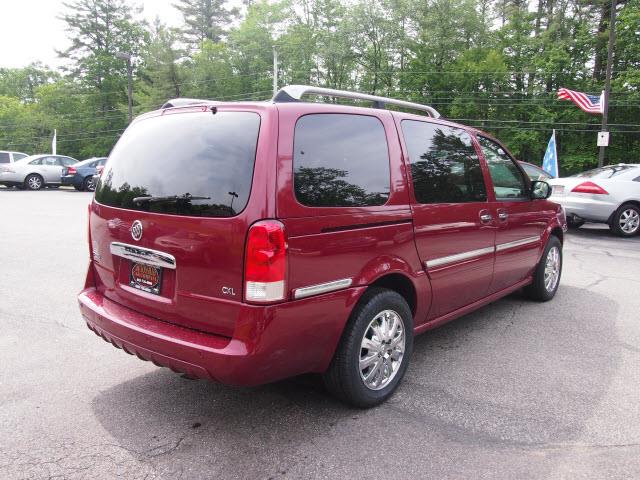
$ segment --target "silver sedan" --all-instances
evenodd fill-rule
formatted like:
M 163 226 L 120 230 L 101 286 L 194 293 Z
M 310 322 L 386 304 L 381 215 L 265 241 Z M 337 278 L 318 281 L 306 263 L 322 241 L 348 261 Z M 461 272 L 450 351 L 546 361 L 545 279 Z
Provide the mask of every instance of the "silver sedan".
M 638 234 L 640 230 L 640 164 L 617 164 L 594 169 L 573 176 L 546 180 L 552 187 L 552 193 L 551 200 L 563 206 L 570 226 L 578 227 L 587 222 L 605 223 L 609 225 L 612 231 L 619 236 L 628 237 Z
M 0 165 L 0 185 L 11 186 L 33 190 L 38 190 L 48 185 L 61 185 L 62 168 L 77 163 L 76 159 L 66 156 L 46 154 L 29 156 L 12 163 Z

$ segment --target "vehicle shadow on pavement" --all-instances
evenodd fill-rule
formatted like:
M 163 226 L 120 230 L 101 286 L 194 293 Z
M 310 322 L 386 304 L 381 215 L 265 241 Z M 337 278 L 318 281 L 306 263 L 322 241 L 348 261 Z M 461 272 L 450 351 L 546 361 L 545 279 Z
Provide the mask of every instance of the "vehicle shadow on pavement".
M 503 452 L 515 449 L 533 449 L 576 440 L 599 404 L 617 367 L 618 358 L 611 353 L 618 342 L 614 325 L 618 308 L 615 302 L 594 292 L 562 285 L 555 299 L 548 303 L 531 302 L 516 294 L 416 338 L 412 363 L 398 392 L 385 405 L 369 410 L 358 410 L 343 405 L 326 394 L 315 377 L 304 377 L 255 388 L 234 388 L 203 381 L 190 381 L 162 368 L 98 393 L 92 403 L 94 414 L 120 447 L 164 476 L 181 475 L 196 479 L 202 471 L 207 478 L 275 478 L 286 474 L 298 478 L 330 470 L 332 477 L 358 472 L 357 478 L 378 473 L 401 462 L 410 462 L 424 476 L 449 468 L 450 462 L 465 462 L 477 451 L 496 450 L 498 465 Z M 524 459 L 522 465 L 506 466 L 502 473 L 524 474 L 530 464 L 541 460 L 533 455 Z M 424 449 L 431 449 L 440 444 L 447 454 L 426 455 Z M 384 454 L 372 463 L 366 460 L 383 446 Z

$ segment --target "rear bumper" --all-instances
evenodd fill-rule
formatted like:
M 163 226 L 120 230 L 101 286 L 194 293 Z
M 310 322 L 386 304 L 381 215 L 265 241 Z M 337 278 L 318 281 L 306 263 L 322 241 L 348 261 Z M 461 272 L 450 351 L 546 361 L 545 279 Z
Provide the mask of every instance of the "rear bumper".
M 24 177 L 22 177 L 18 174 L 13 172 L 0 172 L 0 185 L 11 186 L 22 185 L 24 182 Z
M 307 299 L 273 306 L 256 307 L 244 304 L 240 306 L 244 311 L 232 338 L 205 333 L 157 320 L 112 301 L 93 288 L 84 289 L 78 296 L 80 310 L 89 328 L 108 342 L 142 359 L 195 377 L 212 379 L 226 384 L 253 385 L 267 383 L 308 372 L 322 372 L 327 368 L 350 312 L 365 287 L 358 287 Z
M 83 180 L 75 175 L 68 175 L 66 176 L 62 176 L 61 179 L 61 184 L 67 186 L 80 186 Z
M 607 222 L 611 215 L 617 209 L 617 204 L 611 202 L 601 198 L 593 199 L 594 195 L 573 195 L 569 194 L 564 196 L 551 196 L 550 200 L 563 206 L 567 216 L 571 216 L 576 215 L 581 218 L 586 220 L 598 222 Z

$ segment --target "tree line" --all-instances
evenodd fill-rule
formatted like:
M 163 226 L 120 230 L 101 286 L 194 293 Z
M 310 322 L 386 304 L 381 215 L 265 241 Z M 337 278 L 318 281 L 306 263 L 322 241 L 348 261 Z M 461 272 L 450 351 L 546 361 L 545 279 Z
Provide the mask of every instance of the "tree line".
M 561 87 L 599 94 L 604 84 L 611 3 L 607 0 L 285 0 L 245 0 L 240 9 L 222 0 L 176 0 L 176 10 L 181 16 L 181 28 L 171 28 L 158 19 L 151 23 L 141 20 L 141 11 L 127 0 L 71 0 L 61 13 L 71 45 L 58 53 L 65 60 L 63 68 L 53 70 L 40 63 L 14 69 L 0 68 L 0 148 L 36 153 L 49 151 L 53 128 L 58 130 L 58 151 L 79 158 L 108 154 L 127 124 L 127 67 L 115 52 L 132 54 L 134 70 L 134 113 L 141 113 L 161 106 L 167 99 L 181 96 L 225 100 L 265 100 L 272 95 L 273 46 L 279 53 L 279 85 L 298 83 L 353 90 L 431 104 L 447 118 L 486 130 L 504 141 L 517 157 L 539 165 L 553 127 L 557 132 L 561 171 L 568 174 L 597 164 L 596 133 L 601 117 L 584 113 L 570 103 L 556 100 L 556 91 Z M 611 145 L 607 150 L 607 163 L 639 162 L 640 137 L 640 0 L 619 0 L 610 112 Z

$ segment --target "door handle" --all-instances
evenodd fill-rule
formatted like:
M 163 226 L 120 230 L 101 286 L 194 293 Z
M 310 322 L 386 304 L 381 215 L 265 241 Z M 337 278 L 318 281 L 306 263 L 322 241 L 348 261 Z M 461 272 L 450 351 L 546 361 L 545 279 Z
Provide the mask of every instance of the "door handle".
M 488 213 L 481 213 L 480 215 L 480 219 L 482 223 L 490 223 L 493 219 L 492 215 Z
M 508 213 L 504 211 L 501 211 L 498 213 L 498 217 L 500 221 L 506 221 L 508 218 Z

